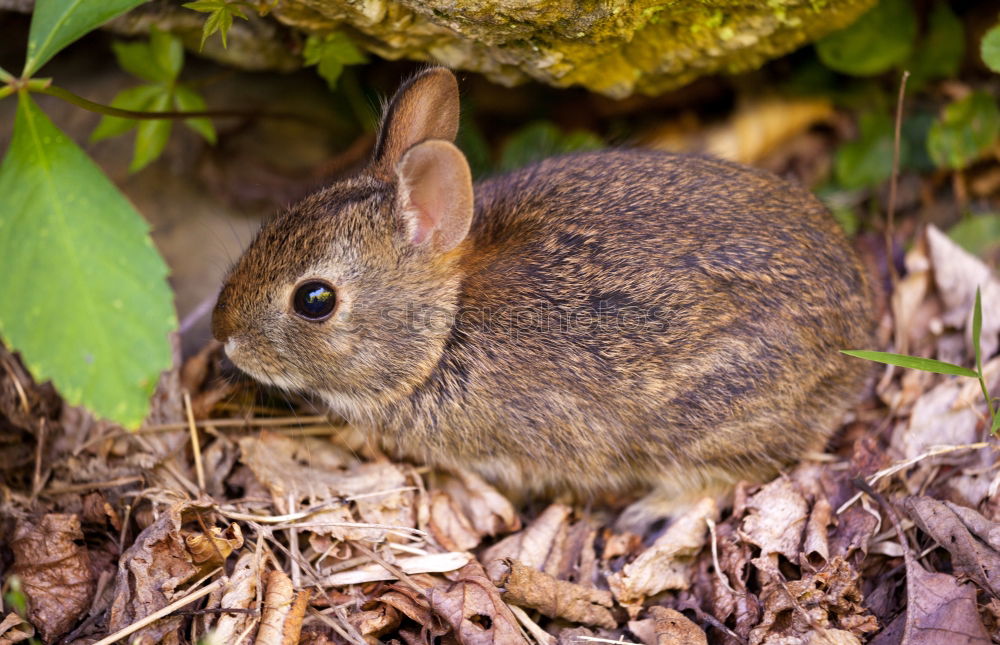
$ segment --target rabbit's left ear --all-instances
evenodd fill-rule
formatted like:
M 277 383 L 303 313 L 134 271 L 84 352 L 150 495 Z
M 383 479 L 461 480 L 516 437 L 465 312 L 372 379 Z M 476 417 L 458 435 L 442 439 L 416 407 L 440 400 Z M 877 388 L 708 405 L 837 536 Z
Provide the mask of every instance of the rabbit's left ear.
M 473 214 L 473 188 L 470 170 L 464 154 L 453 144 L 447 141 L 432 139 L 416 145 L 406 151 L 396 168 L 398 183 L 397 203 L 409 244 L 442 252 L 450 250 L 459 244 L 468 234 Z
M 391 180 L 395 168 L 405 153 L 417 144 L 430 139 L 439 139 L 453 143 L 459 127 L 459 96 L 457 82 L 454 75 L 447 68 L 435 67 L 427 70 L 412 78 L 397 91 L 387 107 L 380 128 L 371 167 L 373 173 L 383 179 Z

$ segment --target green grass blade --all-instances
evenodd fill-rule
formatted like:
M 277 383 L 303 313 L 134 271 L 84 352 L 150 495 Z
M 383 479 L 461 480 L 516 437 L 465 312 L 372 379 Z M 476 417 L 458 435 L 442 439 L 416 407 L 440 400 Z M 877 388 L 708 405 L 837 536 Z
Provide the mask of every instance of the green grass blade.
M 7 83 L 14 80 L 14 76 L 9 72 L 4 69 L 5 68 L 0 67 L 0 82 Z
M 968 368 L 937 360 L 884 352 L 860 350 L 840 350 L 846 355 L 876 362 L 941 374 L 966 376 L 974 378 L 978 377 L 978 373 Z
M 37 0 L 32 16 L 26 61 L 22 76 L 30 77 L 62 49 L 88 32 L 117 16 L 145 2 L 147 0 Z
M 97 414 L 133 428 L 147 415 L 149 400 L 161 372 L 170 366 L 171 356 L 168 333 L 177 326 L 165 264 L 149 238 L 148 226 L 135 209 L 85 153 L 49 120 L 27 93 L 20 94 L 13 137 L 0 168 L 0 275 L 7 276 L 0 293 L 0 338 L 19 353 L 38 382 L 51 379 L 70 405 L 84 405 Z
M 977 287 L 973 312 L 972 329 L 972 340 L 975 356 L 976 367 L 978 372 L 982 374 L 982 362 L 980 342 L 982 323 L 982 316 L 981 293 L 980 288 Z

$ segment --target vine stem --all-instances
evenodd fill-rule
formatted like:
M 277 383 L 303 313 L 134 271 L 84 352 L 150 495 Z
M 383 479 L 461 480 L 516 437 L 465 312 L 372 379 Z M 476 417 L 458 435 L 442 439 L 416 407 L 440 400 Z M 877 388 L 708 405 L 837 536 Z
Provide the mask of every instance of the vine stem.
M 86 110 L 110 116 L 131 119 L 177 119 L 200 118 L 233 118 L 260 117 L 304 120 L 303 115 L 287 112 L 231 110 L 177 111 L 150 112 L 126 110 L 98 103 L 93 102 L 63 88 L 52 85 L 26 88 L 31 91 L 56 97 Z

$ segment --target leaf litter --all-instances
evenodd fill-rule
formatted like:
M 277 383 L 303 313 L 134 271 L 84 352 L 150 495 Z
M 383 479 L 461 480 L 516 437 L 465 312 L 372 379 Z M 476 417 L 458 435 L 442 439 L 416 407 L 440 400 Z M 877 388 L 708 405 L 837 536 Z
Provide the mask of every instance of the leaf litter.
M 874 377 L 869 397 L 858 405 L 830 451 L 762 483 L 741 483 L 727 499 L 704 499 L 642 536 L 614 528 L 625 501 L 579 506 L 560 500 L 520 508 L 479 476 L 462 470 L 436 472 L 391 460 L 344 423 L 317 415 L 302 401 L 297 416 L 275 410 L 254 387 L 224 380 L 216 345 L 164 375 L 150 421 L 136 434 L 125 433 L 61 402 L 49 386 L 34 384 L 13 354 L 0 355 L 0 423 L 4 485 L 0 518 L 4 574 L 4 606 L 0 642 L 102 643 L 120 637 L 135 643 L 564 643 L 605 642 L 749 645 L 888 643 L 989 643 L 1000 639 L 1000 467 L 976 381 L 886 367 Z M 984 368 L 992 391 L 1000 378 L 1000 284 L 987 266 L 930 225 L 906 255 L 907 272 L 884 304 L 885 348 L 970 365 L 973 358 L 969 312 L 976 286 L 982 288 Z

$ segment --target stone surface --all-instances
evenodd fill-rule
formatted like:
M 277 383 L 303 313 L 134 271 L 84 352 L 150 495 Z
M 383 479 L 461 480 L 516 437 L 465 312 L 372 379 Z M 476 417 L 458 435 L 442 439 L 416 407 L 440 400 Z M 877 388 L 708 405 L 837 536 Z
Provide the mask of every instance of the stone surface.
M 481 72 L 496 81 L 510 85 L 531 78 L 556 86 L 580 85 L 618 99 L 636 93 L 654 94 L 672 89 L 706 74 L 743 72 L 846 25 L 874 4 L 872 0 L 285 0 L 275 7 L 272 14 L 286 25 L 317 33 L 345 29 L 368 49 L 384 57 L 435 61 L 455 68 Z

